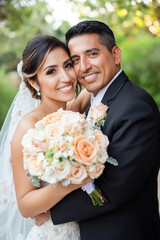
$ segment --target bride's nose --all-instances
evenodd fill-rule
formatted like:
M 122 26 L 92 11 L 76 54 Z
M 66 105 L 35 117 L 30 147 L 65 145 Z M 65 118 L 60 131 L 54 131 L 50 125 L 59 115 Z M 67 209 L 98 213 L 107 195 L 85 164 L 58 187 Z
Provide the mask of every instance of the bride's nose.
M 63 82 L 69 82 L 74 81 L 70 78 L 72 77 L 65 71 L 62 71 L 61 74 L 60 80 Z

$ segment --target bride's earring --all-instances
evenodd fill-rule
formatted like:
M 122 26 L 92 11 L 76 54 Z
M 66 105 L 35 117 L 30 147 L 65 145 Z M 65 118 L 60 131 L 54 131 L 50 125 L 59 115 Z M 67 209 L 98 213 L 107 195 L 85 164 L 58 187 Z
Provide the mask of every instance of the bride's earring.
M 37 89 L 36 87 L 37 95 L 40 96 L 41 94 L 38 87 Z

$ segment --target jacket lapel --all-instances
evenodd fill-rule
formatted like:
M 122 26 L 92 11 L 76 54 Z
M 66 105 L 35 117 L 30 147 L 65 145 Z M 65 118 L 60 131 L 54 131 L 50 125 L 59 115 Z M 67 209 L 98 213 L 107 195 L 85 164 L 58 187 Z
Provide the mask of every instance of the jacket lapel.
M 127 75 L 126 75 L 123 70 L 114 81 L 109 87 L 106 92 L 102 100 L 102 103 L 108 105 L 109 101 L 113 100 L 124 85 L 128 79 Z
M 110 86 L 107 90 L 102 100 L 102 103 L 109 106 L 108 102 L 115 98 L 118 93 L 120 90 L 124 85 L 128 79 L 127 75 L 122 71 Z M 89 110 L 91 106 L 91 103 L 89 103 L 87 107 L 85 113 L 87 117 Z

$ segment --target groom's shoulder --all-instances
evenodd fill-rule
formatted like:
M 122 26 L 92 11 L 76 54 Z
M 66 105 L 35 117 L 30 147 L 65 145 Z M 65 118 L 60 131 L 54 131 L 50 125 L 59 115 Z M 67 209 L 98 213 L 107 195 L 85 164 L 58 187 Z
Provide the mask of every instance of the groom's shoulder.
M 154 111 L 159 112 L 158 107 L 155 101 L 152 96 L 151 96 L 149 92 L 148 92 L 142 87 L 135 83 L 130 80 L 128 80 L 125 85 L 121 94 L 121 96 L 125 103 L 127 106 L 127 104 L 130 105 L 131 103 L 135 105 L 144 104 L 149 106 L 147 107 L 154 109 Z

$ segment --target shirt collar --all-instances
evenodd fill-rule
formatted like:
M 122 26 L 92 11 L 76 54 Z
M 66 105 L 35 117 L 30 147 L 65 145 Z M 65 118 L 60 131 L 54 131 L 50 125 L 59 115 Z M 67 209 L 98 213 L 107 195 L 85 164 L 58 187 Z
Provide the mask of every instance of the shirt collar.
M 114 80 L 115 80 L 122 71 L 121 69 L 113 78 L 104 88 L 100 90 L 96 96 L 94 96 L 93 92 L 91 95 L 91 107 L 96 105 L 100 104 L 100 103 L 102 100 L 105 93 Z

